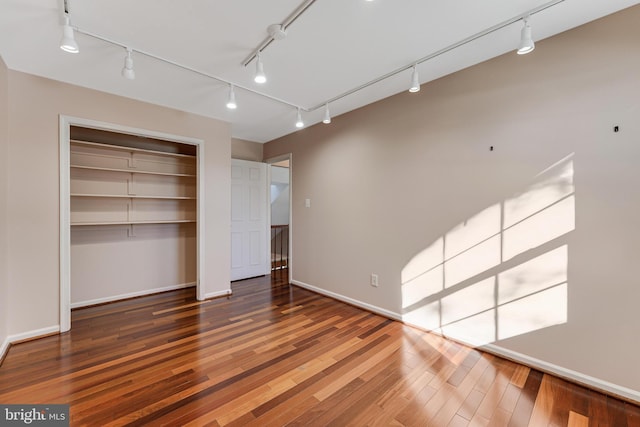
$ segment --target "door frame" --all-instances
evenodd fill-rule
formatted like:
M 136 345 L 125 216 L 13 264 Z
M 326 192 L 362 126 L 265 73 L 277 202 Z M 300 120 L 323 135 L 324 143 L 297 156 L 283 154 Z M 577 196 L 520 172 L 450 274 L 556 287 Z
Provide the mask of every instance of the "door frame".
M 267 235 L 271 236 L 271 206 L 270 202 L 271 198 L 271 168 L 272 164 L 287 160 L 289 161 L 289 225 L 288 246 L 289 250 L 288 259 L 288 282 L 292 283 L 294 262 L 293 251 L 293 202 L 292 204 L 293 196 L 293 175 L 292 171 L 293 167 L 293 157 L 292 152 L 263 160 L 267 165 L 267 201 L 268 205 L 267 214 Z M 268 265 L 271 266 L 271 240 L 269 236 L 267 243 Z
M 205 222 L 204 207 L 205 194 L 204 141 L 199 139 L 109 123 L 88 119 L 64 115 L 59 115 L 59 204 L 60 210 L 59 214 L 60 263 L 59 267 L 60 299 L 59 310 L 60 332 L 65 332 L 71 330 L 71 254 L 70 231 L 70 127 L 75 126 L 122 133 L 159 139 L 196 146 L 197 160 L 197 251 L 197 268 L 196 291 L 197 299 L 201 301 L 206 299 L 204 286 L 205 280 L 204 245 Z

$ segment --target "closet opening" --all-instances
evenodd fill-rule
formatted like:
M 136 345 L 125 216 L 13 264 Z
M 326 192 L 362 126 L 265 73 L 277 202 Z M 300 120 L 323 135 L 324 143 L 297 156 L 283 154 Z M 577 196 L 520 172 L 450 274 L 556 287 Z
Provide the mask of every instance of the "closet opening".
M 202 239 L 202 173 L 203 145 L 199 140 L 71 118 L 61 117 L 60 160 L 61 249 L 60 308 L 61 332 L 70 330 L 70 309 L 160 292 L 195 286 L 198 300 L 205 299 L 201 288 L 203 264 L 200 259 Z

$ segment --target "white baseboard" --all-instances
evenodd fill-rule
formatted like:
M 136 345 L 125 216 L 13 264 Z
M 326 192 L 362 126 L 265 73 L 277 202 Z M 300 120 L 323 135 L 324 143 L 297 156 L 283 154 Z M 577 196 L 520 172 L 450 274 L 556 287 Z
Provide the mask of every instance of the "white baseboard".
M 2 342 L 0 345 L 0 361 L 2 361 L 8 350 L 10 343 L 9 339 L 7 336 Z
M 399 321 L 402 321 L 402 316 L 399 314 L 382 308 L 353 299 L 349 297 L 319 288 L 297 280 L 292 280 L 291 283 L 295 285 L 312 291 L 332 298 L 381 315 L 385 317 Z
M 595 389 L 620 398 L 640 404 L 640 392 L 618 385 L 609 382 L 538 359 L 492 344 L 482 345 L 479 349 L 496 355 L 557 376 L 570 381 L 581 384 L 589 388 Z
M 566 368 L 514 351 L 492 344 L 477 345 L 467 340 L 445 335 L 435 330 L 429 332 L 473 348 L 519 363 L 528 367 L 542 371 L 604 393 L 613 396 L 617 397 L 640 404 L 640 392 Z M 424 328 L 409 322 L 403 322 L 406 324 L 424 330 Z
M 106 297 L 90 300 L 71 303 L 71 309 L 100 304 L 121 300 L 136 297 L 180 289 L 197 286 L 195 282 L 191 282 L 189 283 L 181 284 L 169 286 L 161 288 L 148 289 L 125 294 Z
M 232 294 L 232 290 L 230 289 L 226 289 L 228 290 L 218 291 L 214 292 L 205 294 L 205 299 L 217 298 L 220 297 L 225 296 L 229 296 Z
M 52 326 L 35 330 L 25 332 L 18 334 L 13 335 L 9 335 L 6 340 L 7 342 L 12 344 L 26 340 L 43 337 L 43 336 L 60 332 L 60 325 Z
M 588 375 L 546 362 L 493 344 L 478 346 L 462 340 L 457 340 L 447 336 L 446 339 L 452 339 L 466 345 L 524 365 L 532 368 L 537 369 L 605 393 L 610 395 L 615 396 L 640 404 L 640 392 L 596 378 L 592 377 Z M 296 285 L 364 309 L 407 324 L 411 326 L 417 326 L 403 321 L 402 316 L 397 313 L 361 302 L 345 296 L 316 287 L 296 280 L 292 280 L 292 284 Z M 440 335 L 442 335 L 435 331 L 430 332 Z

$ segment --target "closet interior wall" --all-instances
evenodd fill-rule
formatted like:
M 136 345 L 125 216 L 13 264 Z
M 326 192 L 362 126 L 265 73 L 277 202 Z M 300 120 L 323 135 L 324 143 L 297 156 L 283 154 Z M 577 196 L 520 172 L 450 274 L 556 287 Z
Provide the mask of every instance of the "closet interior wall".
M 71 286 L 71 308 L 196 285 L 197 276 L 197 163 L 195 146 L 150 138 L 72 126 L 70 145 Z

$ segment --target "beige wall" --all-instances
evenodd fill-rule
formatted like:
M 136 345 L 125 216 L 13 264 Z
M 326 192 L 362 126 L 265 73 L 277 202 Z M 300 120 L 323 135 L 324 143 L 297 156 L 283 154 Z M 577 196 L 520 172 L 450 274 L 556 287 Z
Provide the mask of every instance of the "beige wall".
M 232 138 L 231 141 L 231 158 L 236 159 L 263 162 L 263 144 L 244 140 L 240 139 Z
M 7 266 L 7 222 L 6 218 L 7 208 L 7 170 L 8 162 L 7 158 L 8 132 L 8 71 L 5 64 L 0 57 L 0 358 L 2 358 L 4 349 L 3 345 L 8 334 L 8 286 L 7 279 L 8 275 Z
M 292 152 L 293 224 L 293 280 L 394 313 L 408 321 L 460 339 L 482 338 L 496 350 L 596 379 L 599 385 L 610 383 L 633 390 L 628 394 L 640 401 L 640 372 L 637 368 L 640 285 L 635 267 L 640 249 L 640 201 L 637 196 L 640 185 L 640 77 L 640 55 L 635 54 L 640 33 L 640 5 L 538 43 L 535 52 L 524 57 L 511 53 L 422 86 L 418 94 L 403 93 L 333 119 L 332 125 L 318 125 L 265 144 L 264 158 Z M 379 288 L 370 287 L 370 273 L 379 274 Z M 305 208 L 304 199 L 311 199 L 311 208 Z
M 66 84 L 10 70 L 9 75 L 9 103 L 8 192 L 7 215 L 9 255 L 8 262 L 9 280 L 8 297 L 11 302 L 8 312 L 8 334 L 18 335 L 58 325 L 59 321 L 59 159 L 58 122 L 60 114 L 205 140 L 205 166 L 204 175 L 206 196 L 205 272 L 206 276 L 205 293 L 211 294 L 229 289 L 230 254 L 229 248 L 230 172 L 230 129 L 227 123 Z

